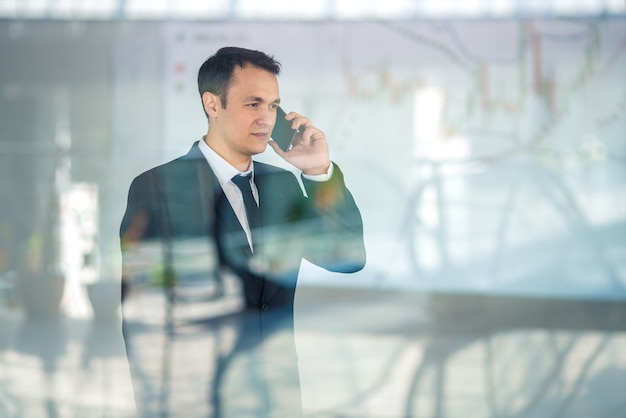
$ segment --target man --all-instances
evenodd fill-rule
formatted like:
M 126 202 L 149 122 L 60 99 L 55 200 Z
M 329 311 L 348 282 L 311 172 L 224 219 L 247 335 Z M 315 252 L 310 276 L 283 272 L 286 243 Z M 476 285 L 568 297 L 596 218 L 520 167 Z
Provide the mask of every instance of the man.
M 350 273 L 364 268 L 365 256 L 360 213 L 344 183 L 341 171 L 330 161 L 325 134 L 302 115 L 292 112 L 284 116 L 298 132 L 290 149 L 286 152 L 270 139 L 280 101 L 278 80 L 281 64 L 262 52 L 226 46 L 202 64 L 198 76 L 199 91 L 209 124 L 207 133 L 186 155 L 141 174 L 132 182 L 120 231 L 123 259 L 124 332 L 139 409 L 147 415 L 171 411 L 173 402 L 167 398 L 176 382 L 170 358 L 163 354 L 161 372 L 156 374 L 148 371 L 154 364 L 141 356 L 154 344 L 141 336 L 141 311 L 146 317 L 152 302 L 145 303 L 141 309 L 132 304 L 133 294 L 140 294 L 135 283 L 140 276 L 149 276 L 166 287 L 169 296 L 166 316 L 169 333 L 164 344 L 168 347 L 177 331 L 174 318 L 183 305 L 180 295 L 187 284 L 236 276 L 240 283 L 243 302 L 240 312 L 220 319 L 234 330 L 236 337 L 229 354 L 220 356 L 208 381 L 212 388 L 205 393 L 208 409 L 214 416 L 255 417 L 273 416 L 292 417 L 302 414 L 293 331 L 293 305 L 299 266 L 304 259 L 332 271 Z M 252 157 L 264 151 L 269 144 L 280 157 L 300 170 L 306 195 L 291 172 L 253 161 Z M 160 244 L 156 256 L 146 257 L 147 249 L 154 243 Z M 207 262 L 213 247 L 216 253 L 215 263 Z M 211 349 L 199 343 L 195 351 L 203 352 Z M 198 248 L 206 248 L 206 255 L 197 258 Z M 205 268 L 192 268 L 199 259 Z

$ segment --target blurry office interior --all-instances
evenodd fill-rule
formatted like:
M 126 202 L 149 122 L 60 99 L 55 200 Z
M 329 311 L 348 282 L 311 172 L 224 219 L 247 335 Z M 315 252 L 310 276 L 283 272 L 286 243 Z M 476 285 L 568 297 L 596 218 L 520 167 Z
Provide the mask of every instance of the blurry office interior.
M 369 265 L 352 275 L 333 274 L 303 262 L 294 310 L 304 413 L 311 417 L 623 417 L 626 410 L 626 61 L 626 4 L 621 0 L 498 0 L 447 1 L 426 0 L 192 1 L 104 0 L 0 0 L 0 417 L 127 417 L 136 413 L 120 324 L 120 263 L 118 231 L 131 179 L 142 171 L 180 155 L 207 130 L 195 83 L 198 65 L 222 45 L 238 45 L 267 51 L 283 63 L 280 85 L 283 106 L 306 115 L 327 134 L 332 159 L 340 165 L 363 216 Z M 228 328 L 191 326 L 165 342 L 159 330 L 144 337 L 155 341 L 154 364 L 169 356 L 167 381 L 154 391 L 163 417 L 173 405 L 189 403 L 190 416 L 212 416 L 206 388 L 215 356 L 228 339 Z M 178 306 L 181 318 L 191 313 L 211 319 L 230 309 L 229 301 L 208 299 L 192 306 Z M 285 166 L 269 151 L 258 158 Z M 154 310 L 162 308 L 156 291 Z

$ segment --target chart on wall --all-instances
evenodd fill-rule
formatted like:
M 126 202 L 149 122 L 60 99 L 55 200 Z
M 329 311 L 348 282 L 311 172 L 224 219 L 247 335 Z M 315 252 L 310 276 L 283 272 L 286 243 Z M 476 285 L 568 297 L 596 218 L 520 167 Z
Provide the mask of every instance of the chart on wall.
M 206 132 L 207 126 L 196 84 L 197 69 L 204 60 L 222 46 L 233 45 L 263 50 L 282 62 L 280 81 L 282 106 L 306 115 L 327 134 L 332 158 L 340 165 L 363 214 L 369 259 L 359 285 L 415 287 L 444 290 L 567 296 L 625 297 L 626 275 L 626 78 L 626 27 L 624 19 L 490 20 L 422 22 L 235 23 L 171 23 L 163 26 L 163 155 L 176 157 Z M 270 150 L 259 158 L 274 163 L 283 164 Z M 356 282 L 332 276 L 333 283 Z M 324 274 L 316 273 L 317 282 L 324 282 Z

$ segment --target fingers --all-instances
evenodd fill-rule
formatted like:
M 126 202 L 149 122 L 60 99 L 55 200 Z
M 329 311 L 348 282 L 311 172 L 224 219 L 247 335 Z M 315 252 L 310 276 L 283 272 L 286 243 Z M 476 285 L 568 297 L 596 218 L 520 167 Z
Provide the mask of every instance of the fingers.
M 307 127 L 312 126 L 312 125 L 309 119 L 295 112 L 290 112 L 285 116 L 285 120 L 292 121 L 292 129 L 296 129 L 300 130 L 301 127 Z
M 313 126 L 306 127 L 301 127 L 299 132 L 294 138 L 292 144 L 292 148 L 300 146 L 307 146 L 318 140 L 323 139 L 323 132 Z
M 292 146 L 293 147 L 300 145 L 307 145 L 318 140 L 325 140 L 325 136 L 324 132 L 314 126 L 309 119 L 296 112 L 290 112 L 285 116 L 285 120 L 292 121 L 292 129 L 296 129 L 299 131 L 294 138 Z

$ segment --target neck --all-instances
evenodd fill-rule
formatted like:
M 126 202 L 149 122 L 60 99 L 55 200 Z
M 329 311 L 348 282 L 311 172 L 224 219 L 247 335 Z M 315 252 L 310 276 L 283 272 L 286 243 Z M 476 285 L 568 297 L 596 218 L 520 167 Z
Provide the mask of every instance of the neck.
M 252 158 L 250 156 L 238 155 L 234 153 L 231 153 L 227 147 L 221 146 L 222 142 L 218 140 L 213 136 L 209 133 L 203 137 L 204 142 L 217 154 L 223 159 L 236 169 L 241 172 L 247 171 L 250 167 L 252 162 Z

